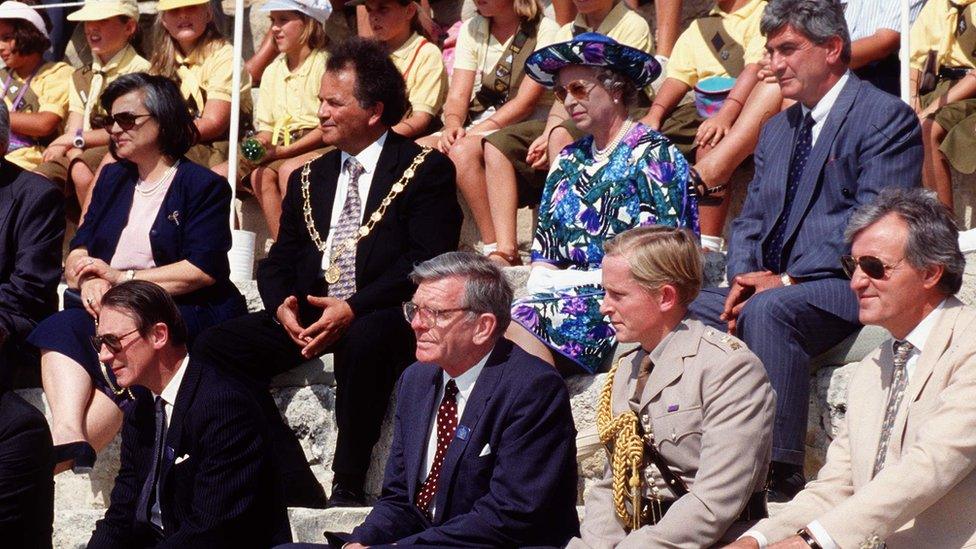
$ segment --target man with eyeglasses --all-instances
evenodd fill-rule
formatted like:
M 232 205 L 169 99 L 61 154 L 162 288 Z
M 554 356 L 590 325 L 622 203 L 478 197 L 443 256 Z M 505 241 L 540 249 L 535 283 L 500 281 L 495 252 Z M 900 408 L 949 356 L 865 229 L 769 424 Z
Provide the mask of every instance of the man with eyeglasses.
M 690 310 L 705 322 L 739 336 L 762 361 L 777 394 L 769 498 L 773 502 L 788 502 L 803 486 L 811 359 L 830 349 L 860 329 L 857 317 L 857 304 L 844 279 L 839 256 L 850 251 L 841 234 L 852 213 L 889 187 L 911 188 L 919 185 L 923 151 L 919 122 L 909 106 L 851 74 L 852 45 L 841 5 L 834 0 L 769 0 L 759 23 L 772 69 L 783 97 L 796 102 L 764 124 L 755 153 L 755 174 L 742 209 L 730 229 L 727 272 L 729 288 L 705 288 Z
M 511 289 L 500 270 L 487 259 L 472 253 L 450 252 L 415 266 L 410 278 L 419 285 L 412 299 L 402 309 L 417 339 L 416 362 L 405 371 L 399 382 L 392 449 L 386 468 L 383 494 L 363 523 L 351 533 L 329 538 L 335 544 L 348 543 L 347 548 L 387 544 L 468 547 L 562 546 L 578 532 L 575 431 L 566 386 L 556 370 L 501 336 L 510 322 Z
M 851 254 L 842 259 L 859 306 L 859 321 L 887 329 L 893 337 L 856 366 L 848 383 L 847 411 L 827 452 L 826 462 L 816 478 L 788 504 L 760 523 L 733 545 L 738 548 L 767 547 L 778 548 L 809 546 L 830 549 L 841 547 L 967 547 L 976 544 L 976 526 L 971 518 L 976 494 L 976 343 L 976 310 L 953 297 L 961 287 L 965 265 L 952 212 L 941 205 L 931 190 L 887 190 L 853 216 L 845 234 L 852 245 Z
M 178 309 L 168 292 L 152 282 L 135 280 L 116 285 L 103 295 L 93 344 L 103 365 L 114 373 L 119 387 L 130 390 L 134 398 L 125 408 L 119 471 L 105 516 L 97 524 L 87 547 L 96 548 L 171 546 L 176 547 L 268 547 L 291 539 L 286 508 L 275 490 L 268 419 L 260 400 L 262 396 L 221 370 L 189 357 L 186 345 L 187 331 Z

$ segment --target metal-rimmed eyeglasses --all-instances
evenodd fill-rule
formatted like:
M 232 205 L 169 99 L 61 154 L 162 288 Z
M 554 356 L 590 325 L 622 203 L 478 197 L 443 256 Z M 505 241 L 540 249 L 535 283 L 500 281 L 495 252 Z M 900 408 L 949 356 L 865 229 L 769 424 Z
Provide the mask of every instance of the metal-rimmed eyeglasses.
M 847 276 L 853 278 L 854 271 L 859 267 L 864 274 L 870 278 L 878 280 L 886 278 L 888 273 L 904 261 L 904 258 L 893 264 L 886 264 L 880 259 L 874 256 L 866 255 L 861 256 L 845 255 L 841 257 L 842 266 Z
M 404 316 L 408 323 L 412 323 L 415 317 L 419 314 L 419 319 L 421 324 L 428 328 L 434 327 L 442 315 L 455 312 L 464 311 L 469 311 L 470 309 L 465 307 L 444 309 L 435 309 L 419 306 L 411 301 L 407 301 L 402 304 Z
M 121 352 L 123 348 L 123 339 L 139 331 L 137 328 L 129 332 L 121 335 L 109 334 L 96 335 L 91 337 L 91 342 L 97 353 L 100 352 L 103 344 L 114 354 Z

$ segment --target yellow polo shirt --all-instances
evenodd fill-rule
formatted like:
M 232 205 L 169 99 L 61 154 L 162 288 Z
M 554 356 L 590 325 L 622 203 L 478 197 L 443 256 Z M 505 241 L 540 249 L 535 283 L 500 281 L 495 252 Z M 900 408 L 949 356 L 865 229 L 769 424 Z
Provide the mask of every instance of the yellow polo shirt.
M 976 12 L 973 4 L 974 0 L 955 0 L 955 4 L 960 5 L 969 4 L 962 12 L 967 26 L 960 36 L 954 36 L 956 28 L 957 10 L 950 6 L 949 0 L 929 0 L 919 13 L 910 31 L 910 63 L 912 68 L 922 70 L 929 50 L 937 50 L 939 66 L 958 67 L 976 67 L 976 22 L 973 17 Z
M 413 33 L 402 46 L 390 54 L 391 60 L 404 77 L 410 106 L 412 112 L 423 112 L 436 116 L 440 111 L 445 101 L 448 87 L 447 77 L 440 49 L 416 33 Z
M 69 79 L 69 112 L 84 115 L 88 101 L 94 101 L 92 112 L 99 114 L 105 114 L 105 110 L 100 105 L 98 95 L 106 89 L 108 85 L 122 75 L 148 71 L 150 67 L 149 61 L 139 55 L 133 47 L 127 44 L 107 62 L 103 65 L 97 56 L 93 56 L 91 67 L 92 72 L 103 72 L 103 82 L 98 93 L 95 97 L 91 97 L 91 88 L 83 99 L 76 86 L 73 77 Z M 84 129 L 90 129 L 88 120 L 84 120 Z M 74 72 L 82 71 L 78 69 Z
M 722 62 L 728 59 L 730 54 L 729 47 L 738 44 L 743 48 L 743 65 L 759 62 L 764 54 L 765 38 L 760 31 L 760 21 L 767 0 L 752 0 L 734 12 L 726 12 L 716 7 L 709 12 L 708 21 L 697 19 L 678 37 L 667 65 L 667 78 L 674 78 L 693 88 L 700 80 L 717 76 L 738 77 L 738 74 L 731 74 Z M 725 35 L 719 33 L 712 18 L 719 18 Z M 725 43 L 730 39 L 734 44 Z
M 177 72 L 180 79 L 181 93 L 186 100 L 194 99 L 200 112 L 203 111 L 206 100 L 216 99 L 230 102 L 232 91 L 233 47 L 227 41 L 220 41 L 205 47 L 197 47 L 187 57 L 177 50 L 175 54 L 175 59 L 179 66 Z M 246 111 L 251 111 L 250 78 L 246 71 L 241 72 L 241 106 Z
M 624 2 L 620 0 L 612 9 L 596 29 L 588 26 L 583 15 L 577 15 L 575 21 L 562 26 L 556 34 L 554 42 L 564 42 L 572 40 L 574 27 L 581 28 L 583 32 L 597 32 L 612 38 L 622 44 L 654 54 L 654 45 L 650 28 L 646 20 L 641 16 L 629 9 Z
M 279 55 L 266 69 L 263 75 L 254 115 L 255 127 L 257 131 L 274 132 L 277 124 L 283 132 L 317 127 L 318 123 L 319 93 L 328 55 L 325 50 L 318 49 L 312 51 L 302 64 L 293 71 L 289 71 L 285 54 Z
M 57 115 L 61 120 L 59 128 L 55 130 L 54 135 L 59 135 L 63 129 L 63 124 L 68 112 L 68 92 L 70 79 L 74 69 L 68 64 L 61 62 L 48 62 L 41 65 L 30 83 L 30 88 L 38 97 L 38 107 L 36 112 L 48 112 Z M 44 146 L 36 145 L 18 149 L 7 154 L 6 158 L 24 169 L 32 170 L 41 162 Z M 13 86 L 22 85 L 24 81 L 14 73 Z M 12 100 L 9 94 L 4 97 L 6 107 L 11 108 Z
M 461 27 L 455 51 L 454 69 L 473 70 L 476 74 L 475 84 L 471 98 L 480 89 L 482 72 L 491 70 L 498 62 L 502 55 L 508 48 L 514 36 L 510 37 L 503 43 L 499 43 L 489 31 L 489 20 L 477 14 Z M 559 30 L 558 25 L 552 20 L 542 16 L 537 30 L 536 49 L 552 44 Z

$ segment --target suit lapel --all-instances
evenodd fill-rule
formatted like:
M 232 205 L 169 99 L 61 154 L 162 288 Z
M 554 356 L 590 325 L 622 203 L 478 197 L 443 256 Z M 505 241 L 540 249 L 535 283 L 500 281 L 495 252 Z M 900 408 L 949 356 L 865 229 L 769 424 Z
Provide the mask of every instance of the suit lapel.
M 394 183 L 395 177 L 399 175 L 398 167 L 400 162 L 400 137 L 391 131 L 389 132 L 377 162 L 375 171 L 373 175 L 365 206 L 365 216 L 369 216 L 379 208 L 383 199 L 389 192 Z M 372 234 L 359 241 L 357 249 L 356 266 L 358 272 L 363 272 L 369 256 L 373 249 L 376 241 L 376 236 Z
M 952 297 L 942 312 L 942 315 L 937 324 L 933 327 L 915 366 L 893 426 L 891 448 L 901 448 L 907 424 L 907 412 L 910 404 L 916 400 L 932 374 L 936 365 L 948 349 L 953 333 L 955 325 L 963 308 L 962 304 Z
M 847 117 L 849 111 L 860 88 L 860 81 L 851 74 L 831 108 L 817 139 L 816 143 L 812 149 L 791 207 L 790 217 L 784 237 L 784 244 L 789 241 L 797 230 L 804 217 L 803 213 L 807 210 L 818 186 L 821 173 L 828 160 L 835 160 L 827 157 L 833 147 L 833 143 L 840 129 Z
M 511 342 L 503 338 L 498 341 L 485 366 L 480 373 L 465 407 L 463 414 L 459 419 L 456 434 L 449 446 L 442 468 L 436 496 L 436 515 L 433 522 L 438 524 L 447 506 L 449 493 L 454 483 L 453 479 L 459 461 L 477 428 L 484 411 L 493 394 L 501 372 L 500 364 L 508 360 L 513 347 Z M 463 426 L 465 430 L 467 435 L 461 435 Z
M 322 169 L 312 169 L 310 173 L 309 200 L 312 207 L 312 217 L 316 228 L 324 240 L 330 231 L 332 210 L 336 198 L 338 179 L 341 168 L 341 154 L 338 150 L 329 159 L 327 155 L 324 159 L 325 164 Z
M 434 408 L 437 404 L 436 399 L 441 385 L 442 371 L 439 367 L 433 367 L 427 380 L 422 380 L 421 389 L 422 393 L 419 397 L 419 409 L 421 413 L 412 415 L 407 418 L 408 424 L 403 427 L 410 436 L 405 438 L 404 446 L 405 474 L 407 485 L 407 491 L 410 501 L 414 501 L 420 484 L 425 481 L 429 471 L 422 470 L 428 442 L 431 431 Z
M 664 388 L 668 386 L 683 374 L 683 358 L 697 353 L 698 344 L 704 325 L 696 323 L 681 322 L 670 335 L 662 354 L 655 362 L 640 400 L 640 409 L 646 407 L 651 400 L 662 392 Z
M 173 413 L 166 431 L 160 464 L 159 493 L 164 494 L 169 471 L 174 464 L 178 452 L 182 453 L 182 441 L 184 421 L 187 412 L 195 398 L 200 379 L 202 364 L 190 359 L 187 364 L 186 368 L 173 409 Z
M 859 387 L 859 394 L 862 394 L 865 400 L 862 404 L 864 413 L 858 414 L 851 412 L 849 405 L 847 418 L 858 418 L 857 432 L 853 432 L 854 426 L 849 434 L 851 441 L 852 467 L 859 468 L 860 478 L 871 480 L 873 469 L 892 381 L 893 364 L 890 339 L 881 344 L 881 351 L 874 365 L 875 376 L 869 378 L 871 385 L 867 387 Z M 855 446 L 862 441 L 865 445 L 860 452 Z M 855 453 L 862 456 L 861 460 L 856 459 Z
M 787 118 L 789 125 L 791 139 L 787 142 L 781 142 L 778 152 L 786 158 L 786 162 L 769 159 L 772 167 L 770 175 L 772 195 L 772 202 L 775 206 L 776 215 L 769 218 L 763 240 L 769 237 L 769 233 L 775 226 L 776 222 L 782 215 L 785 204 L 792 153 L 803 118 L 801 107 L 798 102 L 787 110 Z

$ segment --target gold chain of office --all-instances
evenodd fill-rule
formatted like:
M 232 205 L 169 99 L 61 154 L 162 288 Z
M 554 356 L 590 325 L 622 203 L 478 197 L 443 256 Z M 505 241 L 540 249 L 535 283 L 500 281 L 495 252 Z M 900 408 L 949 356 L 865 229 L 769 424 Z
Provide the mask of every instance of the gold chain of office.
M 359 227 L 354 237 L 350 238 L 344 242 L 334 243 L 330 258 L 329 265 L 325 271 L 325 278 L 327 283 L 332 284 L 337 283 L 341 276 L 341 272 L 336 260 L 347 250 L 352 248 L 363 238 L 369 235 L 373 228 L 383 217 L 390 204 L 406 187 L 414 177 L 419 166 L 425 159 L 432 149 L 428 147 L 423 147 L 399 179 L 393 186 L 378 208 L 369 217 L 366 223 Z M 313 243 L 320 252 L 325 253 L 329 252 L 316 227 L 312 215 L 312 210 L 309 191 L 310 183 L 311 160 L 303 166 L 300 180 L 303 199 L 303 215 L 309 235 Z
M 597 414 L 597 426 L 600 440 L 608 450 L 612 475 L 612 492 L 615 511 L 620 520 L 633 531 L 640 527 L 641 515 L 642 477 L 641 468 L 643 464 L 644 442 L 638 431 L 638 417 L 634 412 L 629 410 L 614 417 L 612 409 L 612 392 L 615 375 L 621 364 L 631 351 L 620 356 L 607 374 L 605 383 L 600 393 Z M 661 498 L 657 485 L 651 484 L 651 498 L 659 502 Z M 629 496 L 632 511 L 628 511 L 626 504 Z

